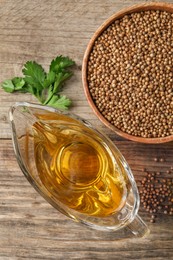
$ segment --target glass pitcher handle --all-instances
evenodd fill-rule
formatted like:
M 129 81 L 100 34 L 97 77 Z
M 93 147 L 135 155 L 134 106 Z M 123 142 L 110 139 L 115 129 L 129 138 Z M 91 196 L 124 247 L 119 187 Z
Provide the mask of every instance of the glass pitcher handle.
M 132 222 L 127 225 L 127 228 L 137 237 L 144 237 L 144 238 L 148 236 L 150 234 L 150 230 L 149 229 L 145 223 L 138 214 L 137 216 L 136 214 L 136 216 Z

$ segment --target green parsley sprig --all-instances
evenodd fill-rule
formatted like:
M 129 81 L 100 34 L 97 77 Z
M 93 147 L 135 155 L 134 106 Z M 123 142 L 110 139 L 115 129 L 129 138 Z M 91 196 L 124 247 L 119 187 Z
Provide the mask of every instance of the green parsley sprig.
M 46 73 L 42 66 L 34 61 L 28 61 L 24 64 L 23 73 L 24 77 L 15 77 L 9 80 L 9 79 L 2 82 L 1 86 L 6 92 L 10 93 L 15 92 L 30 93 L 36 97 L 43 105 L 48 105 L 59 109 L 66 110 L 71 104 L 71 100 L 64 95 L 60 94 L 65 81 L 71 77 L 74 73 L 69 69 L 76 63 L 68 57 L 58 56 L 54 59 L 53 59 L 50 65 L 48 73 Z

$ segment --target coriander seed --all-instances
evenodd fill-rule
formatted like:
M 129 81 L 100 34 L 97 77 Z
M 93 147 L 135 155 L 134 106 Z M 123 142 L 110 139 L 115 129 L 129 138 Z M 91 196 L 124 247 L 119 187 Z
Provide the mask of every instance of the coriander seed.
M 96 106 L 106 120 L 119 129 L 131 135 L 147 138 L 159 138 L 169 136 L 173 134 L 173 74 L 172 59 L 173 47 L 172 43 L 173 33 L 172 28 L 173 16 L 170 12 L 150 10 L 129 14 L 112 23 L 109 27 L 102 32 L 95 42 L 89 57 L 87 75 L 89 90 Z

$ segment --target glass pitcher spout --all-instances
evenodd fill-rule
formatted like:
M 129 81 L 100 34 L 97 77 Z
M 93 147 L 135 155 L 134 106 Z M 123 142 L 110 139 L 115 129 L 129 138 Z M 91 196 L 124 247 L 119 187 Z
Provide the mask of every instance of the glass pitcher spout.
M 136 184 L 132 173 L 126 161 L 120 152 L 111 140 L 92 126 L 89 122 L 75 115 L 57 110 L 53 108 L 40 105 L 23 102 L 19 102 L 10 108 L 9 114 L 12 130 L 12 136 L 14 148 L 17 160 L 22 171 L 31 184 L 49 203 L 61 212 L 74 220 L 87 225 L 95 229 L 113 231 L 126 227 L 130 229 L 135 236 L 142 237 L 149 233 L 147 226 L 137 214 L 139 207 L 139 196 Z

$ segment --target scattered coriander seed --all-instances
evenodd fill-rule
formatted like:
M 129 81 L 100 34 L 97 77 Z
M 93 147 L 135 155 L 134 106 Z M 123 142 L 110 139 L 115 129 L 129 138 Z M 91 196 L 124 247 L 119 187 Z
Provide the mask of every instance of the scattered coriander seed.
M 155 223 L 155 219 L 150 219 L 151 224 L 152 223 Z
M 156 156 L 154 159 L 155 162 L 158 162 L 158 158 Z
M 164 158 L 160 158 L 160 162 L 164 162 L 166 160 Z
M 163 215 L 161 214 L 172 216 L 173 214 L 173 181 L 172 176 L 170 171 L 171 167 L 167 170 L 166 169 L 162 176 L 160 172 L 155 172 L 145 171 L 145 175 L 141 181 L 140 182 L 139 191 L 141 198 L 141 204 L 146 211 L 150 214 L 150 221 L 151 223 L 155 223 L 158 216 Z

